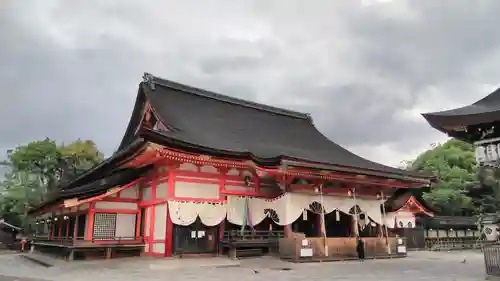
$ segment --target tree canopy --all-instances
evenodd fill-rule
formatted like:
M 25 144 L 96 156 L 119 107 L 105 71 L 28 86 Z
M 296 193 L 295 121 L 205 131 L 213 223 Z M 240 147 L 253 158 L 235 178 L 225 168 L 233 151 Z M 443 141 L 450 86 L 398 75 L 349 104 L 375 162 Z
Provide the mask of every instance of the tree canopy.
M 58 144 L 55 140 L 47 139 L 31 142 L 26 145 L 21 145 L 7 152 L 7 159 L 1 163 L 10 167 L 10 171 L 0 183 L 0 190 L 2 190 L 3 195 L 0 201 L 0 216 L 13 223 L 22 223 L 27 211 L 31 207 L 38 204 L 55 192 L 62 181 L 70 181 L 75 178 L 83 172 L 103 161 L 104 155 L 97 148 L 95 142 L 88 140 L 77 140 L 68 144 Z
M 494 169 L 479 167 L 476 161 L 473 145 L 454 139 L 452 139 L 443 144 L 432 144 L 430 149 L 422 153 L 413 161 L 407 163 L 407 168 L 414 171 L 421 171 L 436 176 L 438 183 L 432 188 L 430 192 L 424 193 L 423 198 L 435 207 L 436 211 L 441 215 L 469 215 L 478 213 L 495 211 L 496 206 L 500 206 L 499 173 Z

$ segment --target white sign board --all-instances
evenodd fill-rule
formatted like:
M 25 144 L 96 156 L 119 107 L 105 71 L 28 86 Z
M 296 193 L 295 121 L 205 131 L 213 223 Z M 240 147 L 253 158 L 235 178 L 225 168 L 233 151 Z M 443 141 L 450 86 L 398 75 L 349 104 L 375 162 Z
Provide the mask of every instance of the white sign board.
M 302 248 L 300 251 L 300 256 L 303 257 L 312 257 L 313 255 L 313 249 L 311 248 Z

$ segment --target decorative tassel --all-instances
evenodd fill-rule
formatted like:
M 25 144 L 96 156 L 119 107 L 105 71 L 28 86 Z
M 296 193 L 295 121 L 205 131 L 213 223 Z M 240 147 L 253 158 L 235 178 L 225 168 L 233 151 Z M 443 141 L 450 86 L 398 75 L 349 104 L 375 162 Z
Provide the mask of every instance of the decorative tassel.
M 338 210 L 336 210 L 335 213 L 335 217 L 336 221 L 340 221 L 340 214 Z

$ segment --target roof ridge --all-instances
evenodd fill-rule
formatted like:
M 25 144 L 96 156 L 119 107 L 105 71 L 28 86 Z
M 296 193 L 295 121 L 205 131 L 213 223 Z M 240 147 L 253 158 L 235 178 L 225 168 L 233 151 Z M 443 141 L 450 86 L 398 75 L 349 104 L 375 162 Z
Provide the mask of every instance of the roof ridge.
M 154 76 L 148 73 L 144 73 L 143 79 L 145 83 L 149 83 L 154 91 L 154 85 L 157 84 L 166 87 L 181 91 L 200 96 L 213 99 L 224 102 L 242 106 L 273 113 L 283 115 L 304 119 L 312 121 L 312 116 L 308 113 L 303 113 L 296 111 L 291 110 L 263 104 L 251 101 L 233 97 L 210 91 L 190 86 L 180 83 Z

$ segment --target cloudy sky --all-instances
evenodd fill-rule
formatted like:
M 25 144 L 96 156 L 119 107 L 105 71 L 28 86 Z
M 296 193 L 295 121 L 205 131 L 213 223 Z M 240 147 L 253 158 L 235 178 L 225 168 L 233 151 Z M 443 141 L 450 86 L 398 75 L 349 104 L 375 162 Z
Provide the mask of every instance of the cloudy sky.
M 500 85 L 500 38 L 498 34 L 500 1 L 440 0 L 389 1 L 385 0 L 288 0 L 242 1 L 236 0 L 214 1 L 136 1 L 121 0 L 109 1 L 28 1 L 2 0 L 0 5 L 0 82 L 2 89 L 0 104 L 0 152 L 20 144 L 46 137 L 68 142 L 78 138 L 94 140 L 108 156 L 115 150 L 128 122 L 138 86 L 143 72 L 246 99 L 311 113 L 319 129 L 336 142 L 369 159 L 396 166 L 401 160 L 410 159 L 434 142 L 446 140 L 444 136 L 427 125 L 418 113 L 446 109 L 474 102 Z

